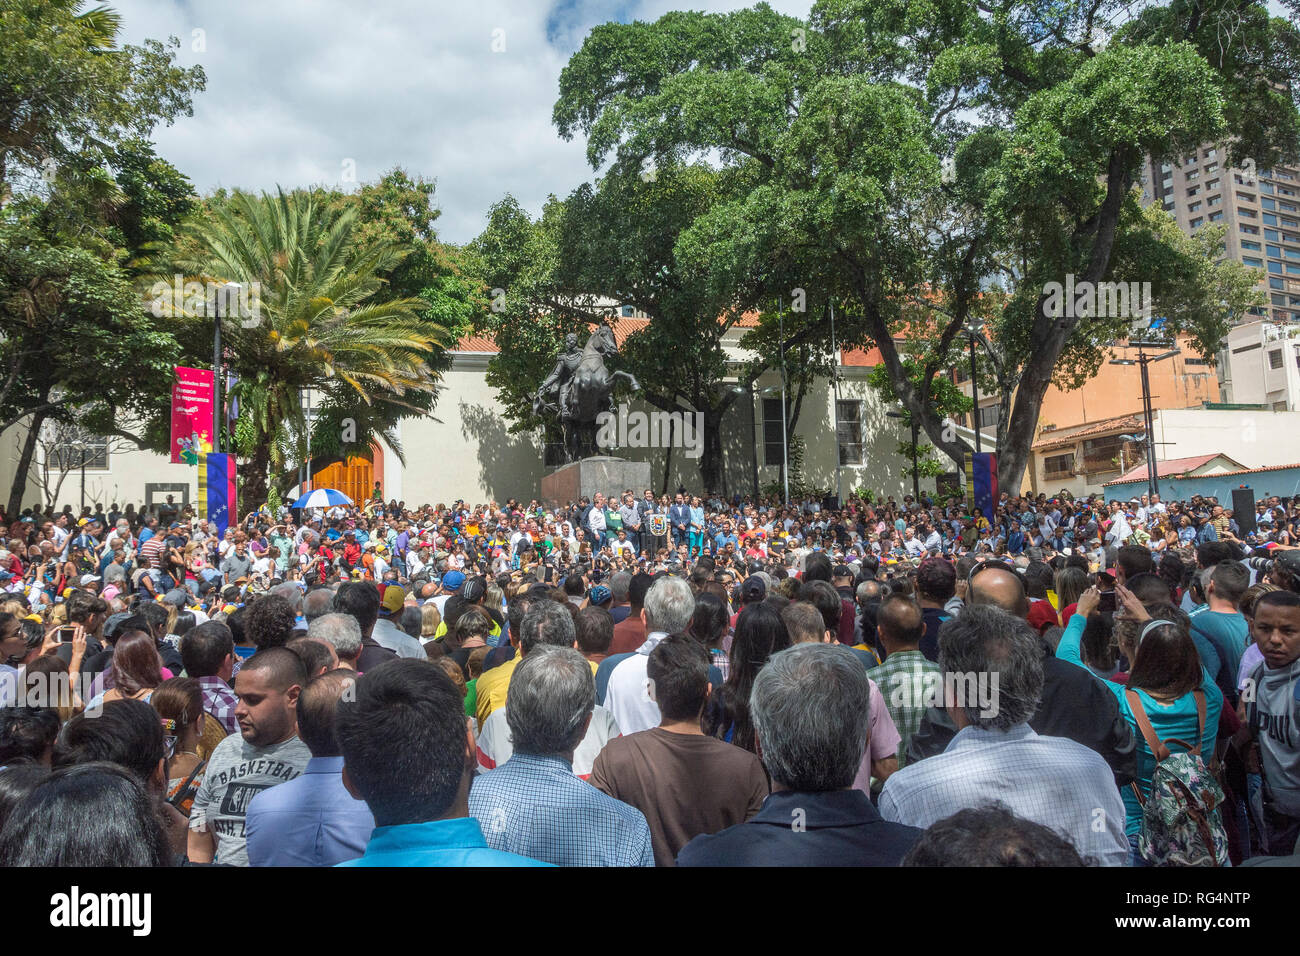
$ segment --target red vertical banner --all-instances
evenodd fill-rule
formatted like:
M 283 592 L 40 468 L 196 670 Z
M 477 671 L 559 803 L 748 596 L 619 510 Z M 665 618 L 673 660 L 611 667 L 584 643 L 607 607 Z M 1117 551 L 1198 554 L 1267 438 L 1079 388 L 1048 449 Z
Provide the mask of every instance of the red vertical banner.
M 175 378 L 172 389 L 170 459 L 172 463 L 198 464 L 200 456 L 213 450 L 213 422 L 214 376 L 211 370 L 177 366 L 174 370 Z

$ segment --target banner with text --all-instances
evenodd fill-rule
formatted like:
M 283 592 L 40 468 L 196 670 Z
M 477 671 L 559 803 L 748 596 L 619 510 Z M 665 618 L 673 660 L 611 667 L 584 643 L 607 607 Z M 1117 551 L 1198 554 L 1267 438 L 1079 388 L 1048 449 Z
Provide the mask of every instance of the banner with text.
M 213 450 L 213 418 L 214 378 L 212 370 L 183 367 L 174 367 L 175 378 L 172 391 L 170 457 L 172 463 L 198 464 L 201 456 Z

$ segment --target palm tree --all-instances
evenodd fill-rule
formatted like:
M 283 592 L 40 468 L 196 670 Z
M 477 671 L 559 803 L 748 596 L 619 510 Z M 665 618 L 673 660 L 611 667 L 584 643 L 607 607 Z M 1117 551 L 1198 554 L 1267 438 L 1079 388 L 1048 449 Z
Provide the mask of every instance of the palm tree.
M 242 309 L 232 316 L 228 301 L 220 310 L 228 369 L 239 378 L 229 397 L 239 405 L 233 441 L 237 454 L 250 460 L 243 468 L 247 501 L 259 505 L 266 500 L 268 468 L 279 474 L 302 446 L 306 424 L 299 400 L 301 389 L 317 390 L 336 406 L 354 407 L 362 418 L 377 405 L 420 410 L 420 396 L 435 389 L 437 378 L 428 361 L 446 337 L 442 327 L 420 316 L 428 304 L 420 298 L 382 299 L 383 279 L 407 254 L 393 243 L 361 237 L 355 205 L 339 208 L 318 191 L 277 191 L 275 195 L 237 192 L 213 204 L 185 230 L 171 266 L 210 290 L 231 282 L 242 286 Z M 205 294 L 165 304 L 170 314 L 211 324 L 211 297 Z

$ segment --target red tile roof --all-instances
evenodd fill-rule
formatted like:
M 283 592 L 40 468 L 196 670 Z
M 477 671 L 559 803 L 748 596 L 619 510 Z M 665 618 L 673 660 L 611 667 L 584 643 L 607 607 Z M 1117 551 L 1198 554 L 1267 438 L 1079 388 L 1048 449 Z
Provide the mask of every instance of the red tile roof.
M 1300 462 L 1296 463 L 1268 466 L 1263 466 L 1255 468 L 1246 468 L 1205 476 L 1217 479 L 1222 478 L 1233 477 L 1280 470 L 1300 468 Z M 1104 483 L 1106 485 L 1132 481 L 1136 479 L 1126 476 Z M 1146 475 L 1144 468 L 1138 480 L 1145 480 Z M 1162 464 L 1159 473 L 1161 477 L 1165 476 Z
M 471 334 L 462 337 L 451 351 L 458 353 L 498 354 L 499 350 L 491 334 Z M 619 347 L 632 334 L 646 327 L 650 321 L 646 319 L 615 317 L 609 320 Z
M 1157 462 L 1157 477 L 1168 477 L 1184 475 L 1197 469 L 1220 457 L 1240 467 L 1241 463 L 1221 453 L 1203 455 Z M 1114 481 L 1119 482 L 1145 481 L 1148 476 L 1146 464 L 1144 463 L 1129 470 Z
M 1074 444 L 1078 439 L 1104 433 L 1130 430 L 1143 427 L 1143 416 L 1137 412 L 1130 414 L 1065 428 L 1041 432 L 1039 438 L 1032 446 L 1033 450 L 1039 450 Z

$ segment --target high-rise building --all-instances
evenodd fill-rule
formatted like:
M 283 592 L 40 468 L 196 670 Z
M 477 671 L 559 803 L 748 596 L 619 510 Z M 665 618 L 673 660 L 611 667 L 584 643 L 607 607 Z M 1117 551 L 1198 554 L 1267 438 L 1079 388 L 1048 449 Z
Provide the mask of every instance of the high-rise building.
M 1225 225 L 1224 256 L 1260 271 L 1260 287 L 1268 294 L 1268 305 L 1251 310 L 1255 319 L 1270 319 L 1278 323 L 1300 321 L 1300 174 L 1295 167 L 1281 166 L 1259 170 L 1250 158 L 1238 159 L 1236 167 L 1228 166 L 1225 147 L 1209 145 L 1200 147 L 1195 154 L 1163 162 L 1149 160 L 1143 170 L 1144 201 L 1161 204 L 1189 235 L 1208 225 Z M 1251 321 L 1252 317 L 1242 316 L 1238 321 Z

